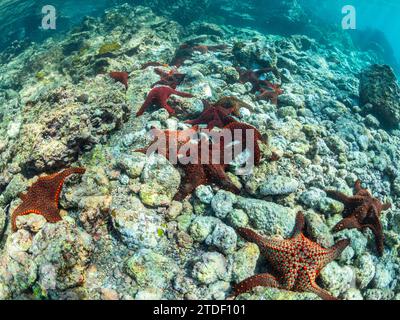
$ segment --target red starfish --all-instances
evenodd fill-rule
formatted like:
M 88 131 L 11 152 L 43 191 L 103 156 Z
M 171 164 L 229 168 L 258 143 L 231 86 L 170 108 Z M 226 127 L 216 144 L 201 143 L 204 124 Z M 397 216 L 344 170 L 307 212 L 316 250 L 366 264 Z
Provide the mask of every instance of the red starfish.
M 254 127 L 248 124 L 235 121 L 234 121 L 225 126 L 224 129 L 227 129 L 231 131 L 232 137 L 235 137 L 235 132 L 240 131 L 242 147 L 242 151 L 243 150 L 247 149 L 247 135 L 248 131 L 246 130 L 252 130 L 253 132 L 254 140 L 253 140 L 254 152 L 250 152 L 254 155 L 254 164 L 257 165 L 260 163 L 261 157 L 261 152 L 259 147 L 258 142 L 259 141 L 266 143 L 265 139 L 264 139 L 259 131 Z
M 193 138 L 197 137 L 198 130 L 198 126 L 192 126 L 194 127 L 184 130 L 161 130 L 154 128 L 153 129 L 154 138 L 151 144 L 147 147 L 140 149 L 134 151 L 139 152 L 147 154 L 150 148 L 154 146 L 157 148 L 157 153 L 165 157 L 171 161 L 172 159 L 170 153 L 170 151 L 176 152 L 177 155 L 179 155 L 179 150 L 181 146 L 189 142 Z
M 197 163 L 182 164 L 178 162 L 177 165 L 186 173 L 182 179 L 178 193 L 175 195 L 174 200 L 181 201 L 194 191 L 199 185 L 206 184 L 215 183 L 226 190 L 230 191 L 234 193 L 239 193 L 240 191 L 232 182 L 225 172 L 227 165 L 223 163 L 224 157 L 224 149 L 218 143 L 213 149 L 212 144 L 206 144 L 207 151 L 209 155 L 210 162 L 205 164 L 201 163 L 202 147 L 204 147 L 199 138 L 197 146 L 193 144 L 193 148 L 197 148 L 197 154 L 191 156 L 197 157 Z M 150 146 L 136 151 L 146 153 L 156 140 L 162 144 L 157 153 L 164 155 L 170 161 L 176 161 L 181 156 L 190 156 L 190 148 L 183 152 L 180 147 L 188 143 L 195 133 L 198 139 L 198 127 L 195 126 L 187 130 L 175 131 L 159 131 L 164 133 L 166 140 L 161 141 L 156 138 Z M 218 150 L 219 159 L 213 158 L 213 150 Z M 176 153 L 173 154 L 169 153 L 172 151 Z M 215 159 L 213 163 L 210 159 Z M 165 147 L 162 145 L 165 141 Z M 169 140 L 172 136 L 173 140 Z M 171 146 L 171 142 L 175 143 Z
M 318 286 L 316 280 L 319 273 L 328 263 L 337 258 L 349 243 L 348 239 L 338 241 L 334 246 L 329 249 L 325 249 L 318 244 L 305 237 L 302 231 L 305 225 L 303 213 L 299 212 L 296 218 L 296 222 L 292 237 L 285 240 L 265 239 L 250 229 L 242 228 L 238 228 L 238 233 L 247 240 L 256 243 L 261 249 L 270 263 L 277 277 L 266 273 L 253 276 L 241 282 L 234 287 L 234 294 L 235 296 L 248 291 L 257 286 L 272 287 L 299 292 L 313 292 L 323 299 L 332 300 L 336 300 L 336 298 Z
M 170 115 L 175 114 L 175 110 L 168 105 L 167 101 L 171 95 L 176 95 L 189 98 L 194 96 L 193 95 L 177 91 L 176 90 L 166 86 L 154 87 L 149 93 L 144 103 L 140 109 L 136 114 L 137 117 L 141 116 L 146 110 L 148 108 L 152 105 L 157 105 L 162 107 L 167 110 Z
M 235 120 L 229 116 L 234 110 L 232 107 L 228 109 L 218 105 L 211 105 L 207 100 L 203 100 L 204 109 L 198 118 L 191 120 L 184 121 L 185 123 L 194 125 L 203 124 L 207 124 L 207 128 L 211 130 L 215 127 L 223 128 L 226 125 Z
M 266 98 L 276 105 L 277 105 L 277 100 L 279 95 L 280 95 L 284 92 L 280 87 L 280 85 L 274 84 L 266 80 L 261 80 L 260 76 L 265 73 L 272 72 L 278 77 L 280 77 L 278 72 L 276 68 L 265 68 L 253 71 L 254 70 L 243 70 L 237 67 L 240 77 L 240 82 L 245 83 L 250 82 L 252 85 L 252 94 L 257 92 L 261 93 L 256 98 L 260 100 Z
M 278 96 L 284 93 L 282 92 L 285 92 L 281 89 L 280 85 L 271 83 L 267 81 L 265 81 L 266 86 L 267 84 L 267 89 L 263 88 L 259 89 L 260 93 L 257 97 L 258 100 L 266 99 L 270 100 L 273 104 L 277 105 L 278 103 Z
M 126 89 L 128 89 L 128 82 L 129 74 L 126 72 L 110 72 L 109 74 L 111 78 L 125 85 Z
M 345 206 L 343 214 L 344 218 L 334 227 L 334 231 L 337 232 L 346 229 L 356 228 L 362 230 L 366 228 L 370 228 L 374 235 L 377 249 L 379 255 L 382 256 L 384 248 L 384 240 L 383 229 L 380 220 L 381 212 L 390 208 L 391 204 L 390 203 L 382 204 L 380 200 L 373 197 L 368 190 L 361 187 L 361 181 L 357 180 L 355 184 L 355 195 L 350 197 L 340 192 L 331 190 L 326 191 L 327 195 L 332 198 L 343 203 Z
M 34 214 L 38 214 L 44 216 L 48 222 L 54 223 L 62 219 L 60 215 L 58 206 L 59 202 L 59 198 L 65 179 L 72 174 L 85 174 L 85 168 L 69 168 L 57 173 L 47 176 L 41 177 L 34 183 L 30 187 L 27 192 L 20 195 L 22 202 L 14 211 L 11 218 L 12 224 L 12 229 L 15 233 L 17 229 L 16 222 L 17 217 L 33 213 Z
M 152 85 L 152 87 L 159 85 L 163 85 L 171 87 L 171 88 L 176 89 L 176 87 L 182 83 L 186 75 L 178 72 L 175 70 L 171 70 L 171 71 L 167 73 L 160 69 L 157 68 L 153 70 L 161 77 L 161 80 L 160 80 Z
M 182 201 L 189 195 L 199 186 L 214 183 L 225 190 L 229 191 L 236 194 L 240 193 L 240 191 L 227 175 L 225 171 L 227 166 L 223 161 L 224 157 L 224 148 L 217 146 L 220 152 L 220 162 L 215 164 L 211 161 L 207 164 L 201 164 L 201 143 L 198 144 L 198 156 L 199 154 L 198 164 L 194 164 L 180 165 L 186 175 L 182 179 L 178 193 L 175 195 L 174 200 L 178 201 Z M 210 143 L 209 151 L 209 160 L 214 158 L 212 145 Z

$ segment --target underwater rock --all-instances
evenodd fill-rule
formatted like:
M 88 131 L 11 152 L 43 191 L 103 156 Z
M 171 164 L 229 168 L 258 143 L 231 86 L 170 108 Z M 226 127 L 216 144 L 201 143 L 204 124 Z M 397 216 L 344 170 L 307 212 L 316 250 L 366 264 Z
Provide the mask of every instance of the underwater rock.
M 118 200 L 113 197 L 113 203 L 111 207 L 112 211 L 111 213 L 113 226 L 120 236 L 122 240 L 128 247 L 133 249 L 142 248 L 149 248 L 156 247 L 159 243 L 159 230 L 162 230 L 161 223 L 161 218 L 145 207 L 138 198 L 132 197 L 128 202 L 123 204 L 124 206 L 119 205 Z
M 366 111 L 374 114 L 379 120 L 380 118 L 382 124 L 387 127 L 397 127 L 400 120 L 400 89 L 394 72 L 390 66 L 386 65 L 379 65 L 375 64 L 363 70 L 360 77 L 360 100 L 362 105 L 371 104 L 371 109 Z
M 236 248 L 237 239 L 237 235 L 234 229 L 228 226 L 221 222 L 220 222 L 215 225 L 213 232 L 209 234 L 205 240 L 206 244 L 211 247 L 215 247 L 219 251 L 226 255 L 230 254 L 234 252 Z
M 32 260 L 37 264 L 37 282 L 43 291 L 52 296 L 57 298 L 58 290 L 62 291 L 73 287 L 82 285 L 85 280 L 84 274 L 90 260 L 91 255 L 93 251 L 93 246 L 91 238 L 88 234 L 79 229 L 75 224 L 67 221 L 63 221 L 55 224 L 46 224 L 33 239 L 30 251 L 32 254 Z
M 278 235 L 285 237 L 289 237 L 294 227 L 296 214 L 294 210 L 282 206 L 274 203 L 261 200 L 239 197 L 238 198 L 237 207 L 245 211 L 249 218 L 251 224 L 256 228 L 263 231 L 267 236 Z
M 190 226 L 190 234 L 195 241 L 199 242 L 203 242 L 210 235 L 216 224 L 220 222 L 220 220 L 214 217 L 204 216 L 197 216 L 193 221 Z
M 336 296 L 340 295 L 347 291 L 351 286 L 351 284 L 355 276 L 352 268 L 348 266 L 341 267 L 335 260 L 329 264 L 322 270 L 320 275 L 322 283 L 323 283 L 325 288 L 331 292 Z
M 283 176 L 275 175 L 276 176 L 271 176 L 267 178 L 267 180 L 260 185 L 260 194 L 264 196 L 277 195 L 284 195 L 292 193 L 296 191 L 299 185 L 298 181 L 292 178 L 287 177 Z
M 200 261 L 195 264 L 193 268 L 192 273 L 193 278 L 203 284 L 207 284 L 208 285 L 217 281 L 220 280 L 226 279 L 227 275 L 227 262 L 225 258 L 222 254 L 215 252 L 206 252 L 201 256 Z
M 232 226 L 236 228 L 241 227 L 245 227 L 247 226 L 249 221 L 249 217 L 247 215 L 243 210 L 239 209 L 234 209 L 228 214 L 227 218 L 229 222 Z
M 253 275 L 256 267 L 257 261 L 260 255 L 260 251 L 257 245 L 253 243 L 246 243 L 245 245 L 233 254 L 232 279 L 237 283 Z
M 172 279 L 178 272 L 179 268 L 173 260 L 166 256 L 153 251 L 149 249 L 142 249 L 134 254 L 126 263 L 126 271 L 136 282 L 139 287 L 145 289 L 152 288 L 161 289 L 165 289 L 169 286 Z
M 376 267 L 372 257 L 369 253 L 366 253 L 362 255 L 357 259 L 356 258 L 355 265 L 357 266 L 356 273 L 356 278 L 357 284 L 360 289 L 363 289 L 367 287 L 374 277 L 375 275 Z
M 223 190 L 219 190 L 216 195 L 215 195 L 211 201 L 211 206 L 214 212 L 216 217 L 221 219 L 226 217 L 233 209 L 233 206 L 236 202 L 236 196 L 230 192 L 225 191 Z
M 167 206 L 171 203 L 174 196 L 177 192 L 179 187 L 181 178 L 179 173 L 169 161 L 165 157 L 157 155 L 152 155 L 148 159 L 141 175 L 141 180 L 143 183 L 140 190 L 140 198 L 144 204 L 152 207 Z
M 36 233 L 40 231 L 44 226 L 47 222 L 45 218 L 41 215 L 34 214 L 30 214 L 30 215 L 23 216 L 19 216 L 16 221 L 17 229 L 24 229 L 33 233 Z

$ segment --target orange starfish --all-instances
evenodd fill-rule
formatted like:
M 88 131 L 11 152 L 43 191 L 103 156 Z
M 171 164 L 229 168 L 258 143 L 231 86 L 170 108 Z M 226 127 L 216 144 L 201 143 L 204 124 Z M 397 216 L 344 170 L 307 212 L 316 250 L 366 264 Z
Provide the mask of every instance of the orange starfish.
M 384 204 L 378 199 L 373 197 L 367 189 L 362 188 L 360 180 L 356 180 L 354 188 L 355 192 L 354 196 L 348 196 L 340 192 L 332 190 L 326 190 L 327 196 L 343 203 L 345 207 L 343 214 L 343 219 L 334 227 L 334 231 L 337 232 L 346 229 L 356 228 L 359 230 L 363 230 L 367 228 L 371 229 L 374 235 L 378 254 L 382 257 L 384 250 L 384 239 L 383 228 L 380 219 L 382 211 L 389 209 L 391 206 L 390 202 Z
M 304 236 L 303 231 L 305 225 L 304 216 L 300 211 L 296 216 L 296 221 L 292 237 L 285 240 L 265 239 L 250 229 L 242 228 L 238 228 L 238 233 L 246 240 L 256 243 L 262 250 L 272 267 L 277 277 L 266 273 L 256 275 L 244 280 L 235 286 L 234 291 L 235 296 L 248 291 L 257 286 L 272 287 L 299 292 L 312 292 L 324 299 L 329 300 L 337 300 L 331 294 L 319 287 L 315 281 L 320 271 L 330 262 L 337 258 L 349 243 L 348 239 L 339 240 L 333 247 L 326 249 L 314 242 Z
M 20 198 L 22 202 L 14 211 L 11 218 L 12 228 L 13 232 L 17 231 L 16 221 L 17 217 L 30 214 L 38 214 L 44 216 L 48 222 L 54 223 L 62 219 L 59 213 L 59 209 L 58 207 L 60 194 L 65 180 L 67 177 L 73 174 L 85 174 L 85 168 L 69 168 L 60 172 L 39 178 L 35 183 L 33 183 L 26 193 L 20 194 Z
M 150 106 L 155 105 L 160 106 L 167 110 L 170 115 L 175 114 L 175 110 L 170 106 L 169 106 L 167 101 L 171 95 L 176 95 L 189 98 L 193 97 L 193 95 L 187 93 L 181 92 L 166 86 L 159 86 L 161 87 L 156 87 L 151 90 L 142 106 L 136 114 L 137 117 L 141 116 Z

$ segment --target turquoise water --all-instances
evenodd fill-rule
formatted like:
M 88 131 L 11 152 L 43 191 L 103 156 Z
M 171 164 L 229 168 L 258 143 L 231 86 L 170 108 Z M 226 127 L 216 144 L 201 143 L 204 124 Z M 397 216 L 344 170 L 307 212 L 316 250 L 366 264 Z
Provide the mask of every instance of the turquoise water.
M 64 1 L 57 0 L 49 1 L 40 0 L 32 1 L 2 0 L 0 4 L 0 31 L 2 35 L 0 42 L 0 49 L 4 50 L 8 46 L 14 41 L 41 41 L 50 36 L 55 36 L 71 29 L 76 25 L 86 16 L 99 16 L 108 8 L 123 3 L 150 5 L 157 13 L 168 15 L 182 23 L 189 23 L 195 19 L 226 20 L 233 24 L 237 24 L 276 33 L 308 33 L 296 27 L 292 30 L 286 25 L 280 25 L 279 22 L 267 25 L 266 18 L 273 11 L 276 19 L 281 14 L 274 9 L 280 5 L 295 7 L 296 3 L 300 3 L 306 11 L 306 15 L 311 19 L 320 18 L 321 27 L 326 24 L 340 29 L 343 16 L 342 9 L 345 5 L 353 5 L 356 9 L 356 30 L 346 30 L 352 36 L 355 43 L 360 45 L 362 49 L 370 49 L 373 43 L 377 43 L 384 49 L 387 62 L 398 71 L 397 65 L 400 58 L 400 42 L 398 41 L 400 33 L 400 21 L 398 17 L 400 13 L 400 0 L 371 0 L 329 0 L 323 1 L 307 0 L 291 1 L 277 0 L 273 1 L 267 0 L 231 1 L 219 0 L 213 1 L 203 0 L 181 1 L 134 0 L 102 0 L 78 1 L 74 0 Z M 47 4 L 52 4 L 57 10 L 58 21 L 56 30 L 42 30 L 40 26 L 43 16 L 41 12 L 42 7 Z M 229 16 L 236 10 L 236 15 Z M 305 19 L 303 28 L 307 23 Z M 180 7 L 183 3 L 185 8 Z M 245 14 L 247 18 L 242 19 Z M 202 8 L 206 12 L 201 12 Z

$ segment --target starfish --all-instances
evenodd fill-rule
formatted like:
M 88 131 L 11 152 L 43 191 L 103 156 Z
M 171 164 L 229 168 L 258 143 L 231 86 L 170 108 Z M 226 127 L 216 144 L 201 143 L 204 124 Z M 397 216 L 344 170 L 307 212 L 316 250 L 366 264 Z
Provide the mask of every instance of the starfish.
M 181 168 L 184 173 L 179 190 L 173 200 L 181 201 L 194 191 L 199 186 L 214 183 L 224 189 L 238 194 L 240 191 L 229 178 L 225 172 L 228 165 L 223 162 L 225 149 L 219 144 L 215 144 L 213 149 L 213 144 L 202 144 L 198 134 L 199 128 L 195 126 L 187 130 L 173 131 L 167 130 L 163 131 L 159 130 L 150 146 L 135 151 L 147 154 L 147 153 L 154 143 L 158 142 L 157 149 L 158 153 L 165 156 L 171 162 Z M 177 161 L 182 156 L 190 157 L 190 151 L 196 149 L 197 153 L 192 155 L 196 161 L 186 164 Z M 208 163 L 202 163 L 202 153 L 207 152 L 210 160 Z M 192 144 L 193 148 L 181 149 L 183 145 L 189 146 L 190 140 L 197 138 L 196 144 Z M 218 150 L 219 153 L 213 155 L 214 150 Z M 201 148 L 206 146 L 207 150 Z M 216 155 L 219 159 L 214 159 Z
M 249 82 L 252 84 L 252 88 L 251 92 L 254 93 L 260 92 L 257 96 L 257 100 L 265 99 L 269 99 L 273 104 L 277 105 L 277 100 L 278 96 L 282 94 L 283 90 L 281 89 L 280 85 L 271 83 L 270 81 L 260 79 L 261 75 L 269 72 L 273 72 L 275 76 L 280 77 L 278 72 L 276 68 L 265 68 L 253 71 L 254 70 L 245 70 L 238 68 L 236 69 L 239 73 L 239 78 L 241 83 L 245 83 Z
M 207 100 L 203 100 L 204 109 L 198 118 L 191 120 L 184 121 L 185 123 L 194 125 L 203 124 L 207 124 L 207 129 L 211 130 L 215 127 L 223 128 L 226 125 L 235 120 L 229 116 L 234 110 L 233 108 L 227 108 L 220 106 L 216 104 L 212 106 Z
M 85 174 L 85 168 L 69 168 L 60 172 L 39 178 L 36 182 L 32 184 L 26 193 L 19 194 L 22 202 L 14 211 L 11 218 L 12 224 L 12 229 L 15 233 L 17 229 L 16 222 L 17 217 L 30 214 L 38 214 L 44 216 L 48 222 L 54 223 L 62 219 L 59 213 L 58 205 L 62 187 L 66 178 L 73 174 Z
M 349 239 L 340 240 L 332 247 L 327 250 L 304 236 L 303 231 L 305 225 L 304 216 L 300 211 L 296 217 L 296 221 L 292 236 L 291 238 L 283 240 L 269 239 L 265 239 L 252 230 L 244 228 L 240 228 L 236 231 L 246 240 L 256 243 L 260 248 L 270 263 L 274 272 L 275 276 L 266 273 L 255 275 L 242 281 L 234 287 L 234 296 L 250 291 L 253 288 L 259 286 L 270 287 L 299 292 L 313 292 L 323 299 L 330 300 L 337 300 L 332 295 L 317 285 L 316 279 L 320 271 L 330 262 L 337 258 L 349 243 Z
M 181 183 L 177 194 L 175 195 L 174 200 L 178 201 L 182 201 L 196 189 L 199 185 L 206 185 L 214 183 L 223 189 L 236 194 L 240 193 L 239 189 L 231 180 L 228 176 L 225 171 L 228 165 L 223 163 L 224 155 L 223 147 L 219 145 L 213 150 L 219 149 L 220 152 L 218 164 L 211 161 L 205 165 L 201 163 L 200 155 L 202 154 L 201 143 L 198 143 L 198 152 L 199 158 L 197 164 L 193 164 L 179 165 L 185 174 L 181 181 Z M 208 150 L 209 154 L 209 159 L 214 159 L 212 144 L 211 143 Z
M 176 87 L 182 83 L 186 75 L 178 72 L 176 70 L 172 70 L 169 72 L 165 72 L 162 70 L 158 68 L 154 69 L 154 70 L 161 78 L 162 79 L 152 85 L 152 87 L 154 87 L 158 85 L 163 85 L 168 86 L 174 89 L 176 89 Z
M 257 100 L 261 100 L 265 99 L 270 100 L 273 104 L 277 105 L 278 103 L 278 99 L 279 95 L 283 94 L 284 91 L 281 89 L 280 85 L 271 83 L 267 81 L 265 81 L 266 85 L 267 85 L 267 89 L 263 88 L 260 89 L 260 93 L 257 97 Z
M 344 218 L 334 227 L 334 231 L 337 232 L 346 229 L 356 228 L 361 230 L 368 228 L 374 233 L 377 250 L 379 255 L 382 256 L 384 248 L 384 240 L 383 229 L 380 220 L 381 212 L 390 208 L 392 204 L 388 203 L 382 204 L 380 200 L 376 198 L 374 198 L 368 190 L 361 187 L 361 181 L 357 180 L 355 183 L 355 192 L 354 196 L 348 196 L 340 192 L 331 190 L 326 191 L 327 195 L 332 198 L 343 203 L 345 207 L 343 213 Z
M 128 89 L 128 80 L 129 76 L 128 73 L 124 72 L 110 72 L 109 74 L 111 78 L 125 85 L 125 88 Z
M 183 145 L 187 143 L 192 139 L 197 137 L 198 130 L 198 126 L 194 126 L 190 128 L 185 130 L 163 130 L 152 128 L 153 140 L 150 145 L 144 148 L 136 150 L 134 151 L 146 154 L 154 147 L 154 151 L 157 151 L 158 154 L 162 155 L 171 161 L 173 155 L 170 154 L 171 151 L 176 153 L 177 157 L 180 155 L 179 150 Z
M 176 95 L 189 98 L 193 97 L 193 95 L 177 91 L 174 89 L 166 86 L 154 87 L 149 93 L 145 101 L 140 109 L 136 114 L 137 117 L 141 116 L 146 110 L 148 108 L 152 105 L 157 105 L 162 107 L 167 110 L 170 115 L 175 114 L 175 110 L 168 105 L 167 101 L 171 95 Z
M 240 109 L 242 108 L 246 108 L 250 110 L 250 111 L 254 111 L 253 107 L 234 96 L 225 96 L 218 100 L 215 104 L 216 105 L 220 106 L 226 109 L 233 109 L 233 114 L 238 117 L 240 116 Z
M 254 150 L 249 150 L 254 157 L 254 164 L 256 165 L 260 164 L 261 156 L 260 146 L 259 148 L 258 141 L 266 143 L 266 139 L 264 139 L 259 131 L 254 127 L 248 124 L 236 121 L 234 121 L 223 127 L 226 129 L 231 131 L 232 137 L 236 136 L 238 131 L 240 131 L 241 140 L 242 146 L 242 150 L 248 149 L 247 142 L 247 136 L 248 130 L 252 130 L 254 139 L 253 142 Z

